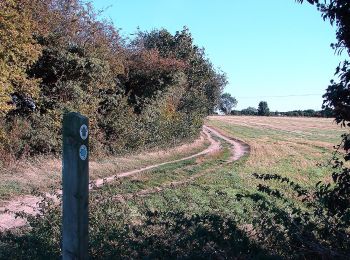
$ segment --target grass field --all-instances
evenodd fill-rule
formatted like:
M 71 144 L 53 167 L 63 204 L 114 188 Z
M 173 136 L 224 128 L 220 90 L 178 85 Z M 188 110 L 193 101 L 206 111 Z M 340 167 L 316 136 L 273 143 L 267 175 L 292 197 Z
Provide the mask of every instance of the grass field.
M 255 226 L 260 215 L 261 205 L 269 204 L 275 211 L 284 209 L 281 201 L 269 197 L 255 188 L 262 182 L 251 175 L 255 173 L 263 173 L 278 174 L 289 178 L 306 189 L 313 190 L 318 181 L 329 181 L 330 168 L 317 166 L 318 162 L 325 165 L 331 157 L 334 145 L 340 140 L 340 136 L 344 131 L 329 119 L 256 117 L 213 116 L 208 118 L 206 124 L 220 131 L 230 137 L 239 139 L 249 144 L 251 148 L 250 155 L 228 164 L 227 160 L 230 156 L 230 144 L 217 138 L 221 143 L 222 149 L 217 153 L 164 166 L 110 183 L 91 193 L 90 257 L 95 258 L 108 258 L 115 257 L 126 258 L 205 257 L 231 258 L 235 256 L 246 258 L 268 258 L 274 256 L 288 258 L 296 256 L 290 254 L 295 248 L 285 248 L 289 239 L 282 236 L 265 243 L 257 243 L 259 227 Z M 34 253 L 48 257 L 59 255 L 59 232 L 60 218 L 56 207 L 43 222 L 43 219 L 32 232 L 46 232 L 53 239 L 36 242 L 47 251 Z M 268 183 L 271 188 L 281 189 L 289 206 L 305 207 L 297 196 L 293 192 L 288 190 L 288 185 L 273 180 Z M 259 197 L 265 204 L 256 205 L 255 200 L 237 200 L 237 194 L 248 195 L 252 197 Z M 20 247 L 30 246 L 21 242 Z
M 214 116 L 209 118 L 207 124 L 220 129 L 231 136 L 238 138 L 248 143 L 251 147 L 251 154 L 243 168 L 239 170 L 243 177 L 252 172 L 267 173 L 277 173 L 291 178 L 308 186 L 313 186 L 317 181 L 329 178 L 329 169 L 316 166 L 318 163 L 327 164 L 333 152 L 333 146 L 339 143 L 341 134 L 346 131 L 334 123 L 332 119 L 314 118 L 265 117 L 232 117 Z
M 27 160 L 23 160 L 19 161 L 15 164 L 5 167 L 0 167 L 0 206 L 13 197 L 28 194 L 33 190 L 39 189 L 43 193 L 53 188 L 57 189 L 60 188 L 61 176 L 61 159 L 49 157 L 38 157 Z M 203 138 L 199 138 L 192 143 L 181 145 L 171 149 L 165 150 L 146 151 L 142 153 L 133 155 L 133 154 L 121 157 L 113 157 L 97 160 L 91 160 L 89 164 L 89 171 L 90 179 L 94 180 L 98 178 L 104 178 L 118 173 L 136 169 L 153 164 L 174 160 L 194 154 L 203 150 L 208 146 L 208 141 Z

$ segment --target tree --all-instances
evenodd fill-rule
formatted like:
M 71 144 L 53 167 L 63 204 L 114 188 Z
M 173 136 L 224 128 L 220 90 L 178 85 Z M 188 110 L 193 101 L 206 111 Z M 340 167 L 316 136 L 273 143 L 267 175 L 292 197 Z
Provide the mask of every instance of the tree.
M 258 110 L 256 108 L 252 107 L 247 107 L 249 108 L 243 109 L 241 110 L 241 114 L 244 115 L 256 115 L 258 114 Z
M 223 93 L 225 94 L 222 94 L 220 99 L 219 108 L 221 111 L 227 115 L 231 113 L 232 109 L 237 105 L 238 101 L 228 93 Z
M 150 32 L 139 32 L 137 37 L 132 44 L 138 49 L 156 50 L 160 57 L 167 59 L 178 60 L 188 65 L 183 71 L 185 74 L 188 86 L 188 91 L 192 92 L 188 97 L 193 96 L 194 100 L 188 98 L 183 100 L 190 103 L 184 104 L 184 106 L 191 106 L 201 100 L 201 108 L 203 115 L 207 115 L 213 112 L 215 107 L 219 105 L 221 93 L 224 88 L 227 84 L 226 74 L 221 71 L 216 70 L 213 65 L 206 56 L 203 48 L 200 48 L 193 43 L 193 38 L 188 28 L 184 27 L 182 31 L 177 31 L 173 36 L 166 29 L 157 30 L 153 30 Z
M 261 116 L 268 116 L 270 112 L 269 109 L 268 105 L 266 101 L 261 101 L 258 106 L 258 115 Z

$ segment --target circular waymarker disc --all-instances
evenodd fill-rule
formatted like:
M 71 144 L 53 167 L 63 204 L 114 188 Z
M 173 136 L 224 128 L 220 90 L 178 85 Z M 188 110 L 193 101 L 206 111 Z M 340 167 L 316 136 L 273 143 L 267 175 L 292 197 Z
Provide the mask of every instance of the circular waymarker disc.
M 88 153 L 87 147 L 85 145 L 81 145 L 79 149 L 79 156 L 81 160 L 85 161 L 87 157 Z
M 88 136 L 88 128 L 84 123 L 82 126 L 81 124 L 80 131 L 80 137 L 84 140 L 86 140 Z

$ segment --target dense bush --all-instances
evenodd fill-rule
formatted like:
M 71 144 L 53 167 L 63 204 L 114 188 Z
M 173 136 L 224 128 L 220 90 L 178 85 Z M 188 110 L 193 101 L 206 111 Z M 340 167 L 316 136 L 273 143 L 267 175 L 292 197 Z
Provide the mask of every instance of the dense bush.
M 11 109 L 10 101 L 12 93 L 19 92 L 37 99 L 38 93 L 38 81 L 27 76 L 26 71 L 27 67 L 32 65 L 37 59 L 40 53 L 41 47 L 33 38 L 33 33 L 37 26 L 36 22 L 33 19 L 33 15 L 26 7 L 29 1 L 6 0 L 0 2 L 0 60 L 0 116 L 2 116 Z
M 349 212 L 348 204 L 341 210 L 335 206 L 340 204 L 335 200 L 333 205 L 327 204 L 327 195 L 321 192 L 325 189 L 320 187 L 316 192 L 311 189 L 307 189 L 285 177 L 275 174 L 256 174 L 255 172 L 254 176 L 262 182 L 257 187 L 257 191 L 238 195 L 238 199 L 250 200 L 254 202 L 253 212 L 254 216 L 253 223 L 254 228 L 257 234 L 257 242 L 271 249 L 272 253 L 284 256 L 285 258 L 322 259 L 347 259 L 350 253 Z M 282 188 L 272 188 L 277 182 Z M 291 199 L 291 194 L 296 200 Z M 327 188 L 330 188 L 327 183 Z
M 29 155 L 44 154 L 59 154 L 61 150 L 61 122 L 63 113 L 70 111 L 77 111 L 89 117 L 91 138 L 91 151 L 93 155 L 118 154 L 148 147 L 167 145 L 180 142 L 184 139 L 190 139 L 198 135 L 205 116 L 213 110 L 226 83 L 225 75 L 215 70 L 202 49 L 195 46 L 189 30 L 185 29 L 172 35 L 164 29 L 147 32 L 138 32 L 136 37 L 129 43 L 122 39 L 113 25 L 105 21 L 101 21 L 90 5 L 77 0 L 40 0 L 26 1 L 12 0 L 1 2 L 0 21 L 0 35 L 2 42 L 9 42 L 0 48 L 0 81 L 1 85 L 0 100 L 0 160 L 14 159 Z M 17 40 L 13 35 L 21 35 Z M 6 55 L 13 52 L 12 58 Z M 23 24 L 18 20 L 25 20 Z

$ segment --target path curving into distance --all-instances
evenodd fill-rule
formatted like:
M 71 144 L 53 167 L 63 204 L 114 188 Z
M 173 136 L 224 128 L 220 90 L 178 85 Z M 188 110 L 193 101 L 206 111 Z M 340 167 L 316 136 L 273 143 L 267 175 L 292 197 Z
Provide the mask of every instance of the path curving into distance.
M 204 131 L 208 131 L 218 137 L 222 139 L 231 144 L 231 155 L 230 162 L 239 160 L 242 157 L 247 154 L 250 154 L 250 146 L 246 143 L 238 139 L 233 138 L 229 137 L 222 131 L 215 128 L 204 125 L 203 127 Z
M 100 187 L 105 184 L 113 181 L 117 179 L 141 173 L 145 171 L 169 164 L 175 163 L 206 155 L 215 153 L 221 149 L 220 141 L 214 140 L 213 135 L 229 143 L 231 147 L 232 154 L 228 162 L 236 161 L 251 151 L 249 145 L 239 140 L 231 138 L 224 133 L 217 129 L 204 125 L 203 128 L 203 133 L 211 144 L 206 149 L 198 153 L 179 159 L 162 163 L 151 165 L 137 169 L 120 173 L 106 178 L 94 180 L 90 182 L 89 189 L 92 190 L 96 187 Z M 18 217 L 16 219 L 16 213 L 22 212 L 33 215 L 38 214 L 40 209 L 40 202 L 42 201 L 42 197 L 37 197 L 30 195 L 26 195 L 14 199 L 10 201 L 4 206 L 0 208 L 0 232 L 3 231 L 24 226 L 27 223 L 25 219 Z M 200 176 L 204 175 L 206 173 L 201 173 L 197 175 L 193 176 L 188 179 L 168 184 L 160 188 L 158 187 L 151 190 L 141 191 L 139 195 L 144 195 L 160 191 L 168 187 L 174 187 L 174 186 L 187 183 Z M 62 193 L 59 189 L 58 193 Z M 47 194 L 48 197 L 53 196 Z
M 133 193 L 119 194 L 112 198 L 116 200 L 122 202 L 135 197 L 143 197 L 152 194 L 161 192 L 167 189 L 172 188 L 186 184 L 187 184 L 198 178 L 203 176 L 212 171 L 212 169 L 207 170 L 191 176 L 186 179 L 182 180 L 169 182 L 158 186 L 138 191 Z M 215 129 L 215 128 L 204 125 L 202 130 L 213 134 L 221 139 L 222 139 L 231 144 L 231 156 L 226 163 L 231 163 L 238 160 L 242 157 L 250 153 L 250 146 L 246 143 L 240 140 L 234 138 L 228 137 L 223 133 L 219 130 Z

